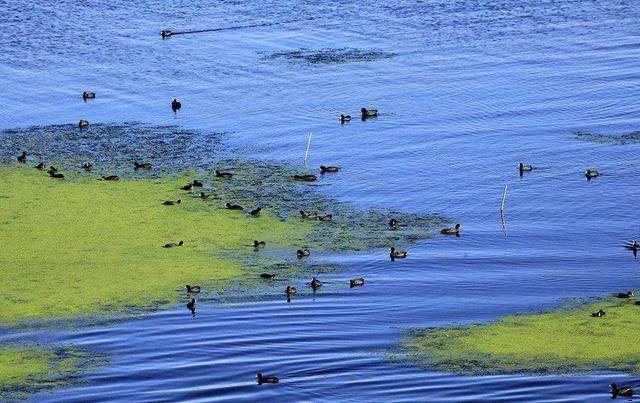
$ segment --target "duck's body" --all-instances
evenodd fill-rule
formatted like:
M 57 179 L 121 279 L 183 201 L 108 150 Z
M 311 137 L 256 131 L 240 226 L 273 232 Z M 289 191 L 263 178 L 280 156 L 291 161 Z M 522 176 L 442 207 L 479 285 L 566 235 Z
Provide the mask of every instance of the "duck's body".
M 334 173 L 339 171 L 339 167 L 335 166 L 327 166 L 321 165 L 320 168 L 320 172 L 324 174 L 325 173 Z
M 89 122 L 86 120 L 80 120 L 78 124 L 78 125 L 80 128 L 89 126 Z
M 399 259 L 406 258 L 407 256 L 407 252 L 405 251 L 400 251 L 395 249 L 395 247 L 391 247 L 390 250 L 390 256 L 392 260 L 395 259 Z
M 600 176 L 600 174 L 597 170 L 593 169 L 588 169 L 585 173 L 586 178 L 589 179 L 595 178 L 599 176 Z
M 193 184 L 191 183 L 188 184 L 180 188 L 182 190 L 187 191 L 191 191 L 193 187 Z
M 628 291 L 625 293 L 618 293 L 614 295 L 618 298 L 625 299 L 626 299 L 630 298 L 634 296 L 634 294 L 632 291 Z
M 162 204 L 165 205 L 177 205 L 181 203 L 181 199 L 177 199 L 179 200 L 168 200 L 163 202 Z
M 636 251 L 640 249 L 640 243 L 639 243 L 635 240 L 631 242 L 630 242 L 625 245 L 626 248 Z
M 196 179 L 194 179 L 192 183 L 193 186 L 196 187 L 203 187 L 203 183 L 200 181 Z
M 634 392 L 631 386 L 625 386 L 619 387 L 614 383 L 613 382 L 610 386 L 611 388 L 612 398 L 616 398 L 618 396 L 630 397 L 633 396 Z
M 236 204 L 226 203 L 224 207 L 230 210 L 235 210 L 242 211 L 244 210 L 242 206 Z
M 340 119 L 341 123 L 345 123 L 351 121 L 351 117 L 352 116 L 348 115 L 341 114 Z
M 95 92 L 84 91 L 82 96 L 85 101 L 88 99 L 95 99 L 96 97 L 96 96 Z
M 317 178 L 316 176 L 312 174 L 308 174 L 298 175 L 297 174 L 292 176 L 294 180 L 311 182 L 317 180 Z
M 260 215 L 260 213 L 262 209 L 263 208 L 259 207 L 258 208 L 251 210 L 249 213 L 250 216 L 255 216 L 253 217 Z
M 299 259 L 310 256 L 310 251 L 307 249 L 298 249 L 296 253 L 296 254 Z
M 162 30 L 160 33 L 162 38 L 165 39 L 163 38 L 169 37 L 173 35 L 173 32 L 171 30 L 167 29 L 166 30 Z
M 60 179 L 64 179 L 64 175 L 63 174 L 56 171 L 57 172 L 49 171 L 50 177 Z
M 142 162 L 144 163 L 142 163 L 134 162 L 134 170 L 138 170 L 141 169 L 146 170 L 150 170 L 152 167 L 151 163 Z
M 45 166 L 44 162 L 39 162 L 38 164 L 33 167 L 37 169 L 40 170 L 44 170 Z
M 519 165 L 519 171 L 521 174 L 525 172 L 529 172 L 533 170 L 534 169 L 532 165 L 526 164 L 525 164 L 521 162 Z
M 198 293 L 201 291 L 201 287 L 197 285 L 186 285 L 185 287 L 188 293 Z
M 360 277 L 360 278 L 351 279 L 350 282 L 350 288 L 351 288 L 364 285 L 364 278 Z
M 171 104 L 172 110 L 175 112 L 180 109 L 181 109 L 181 103 L 176 99 L 174 99 Z
M 460 233 L 460 229 L 461 225 L 460 224 L 456 224 L 455 227 L 451 228 L 445 228 L 440 231 L 442 233 L 440 234 L 449 235 L 459 235 Z
M 313 277 L 311 282 L 309 283 L 312 288 L 314 291 L 318 289 L 322 286 L 322 282 L 316 278 L 314 277 Z
M 399 222 L 394 218 L 391 218 L 388 223 L 389 227 L 393 229 L 395 229 L 399 226 Z
M 600 309 L 596 312 L 591 314 L 592 317 L 603 317 L 607 314 L 606 313 L 604 310 Z
M 106 181 L 117 181 L 119 180 L 119 176 L 115 175 L 111 175 L 107 176 L 102 176 L 102 179 Z
M 316 213 L 307 213 L 302 210 L 299 211 L 299 212 L 302 218 L 302 219 L 306 219 L 315 220 L 318 218 Z
M 363 119 L 374 117 L 378 116 L 378 111 L 377 109 L 373 109 L 361 108 L 361 115 Z
M 254 240 L 252 246 L 257 249 L 260 248 L 262 248 L 266 246 L 266 243 L 263 241 Z
M 318 217 L 318 220 L 321 221 L 332 221 L 332 214 L 325 214 L 324 216 Z
M 260 276 L 262 279 L 269 280 L 274 280 L 276 276 L 276 274 L 266 273 L 261 273 Z
M 288 296 L 289 296 L 293 295 L 297 293 L 297 289 L 296 288 L 291 286 L 287 286 L 285 290 L 285 294 Z
M 47 171 L 50 175 L 54 173 L 58 172 L 57 168 L 53 166 L 50 166 L 50 169 Z
M 193 315 L 195 315 L 196 307 L 196 302 L 195 298 L 192 298 L 191 301 L 186 304 L 187 309 L 189 309 Z
M 83 167 L 84 170 L 88 172 L 93 170 L 93 164 L 89 162 L 85 162 L 82 167 Z
M 229 179 L 232 178 L 233 174 L 229 172 L 224 172 L 217 170 L 215 170 L 215 173 L 216 177 L 225 179 Z
M 202 199 L 207 199 L 211 197 L 211 195 L 209 194 L 203 193 L 205 192 L 200 192 L 199 196 L 198 197 Z
M 269 376 L 263 375 L 261 372 L 256 375 L 258 385 L 261 385 L 267 383 L 274 384 L 279 383 L 279 378 L 275 376 Z
M 182 240 L 177 243 L 168 243 L 164 245 L 163 244 L 163 248 L 169 248 L 183 246 L 184 242 Z
M 17 157 L 17 162 L 20 163 L 26 163 L 27 158 L 27 154 L 26 151 L 23 151 L 21 155 Z

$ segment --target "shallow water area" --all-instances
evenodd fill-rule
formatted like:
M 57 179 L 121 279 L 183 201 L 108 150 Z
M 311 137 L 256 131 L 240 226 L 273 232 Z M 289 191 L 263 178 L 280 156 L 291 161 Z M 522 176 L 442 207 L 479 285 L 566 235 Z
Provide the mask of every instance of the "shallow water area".
M 301 284 L 302 295 L 287 303 L 279 285 L 221 305 L 216 301 L 202 301 L 194 318 L 183 306 L 112 325 L 38 333 L 0 333 L 3 341 L 34 339 L 77 346 L 108 355 L 111 362 L 88 373 L 81 384 L 32 396 L 34 401 L 182 401 L 331 400 L 346 401 L 609 401 L 608 383 L 636 382 L 636 377 L 620 374 L 461 376 L 389 361 L 404 330 L 488 321 L 519 312 L 554 308 L 571 298 L 597 297 L 639 287 L 639 261 L 621 244 L 639 236 L 638 142 L 604 144 L 576 139 L 575 132 L 623 134 L 640 130 L 639 9 L 634 1 L 480 1 L 321 2 L 310 4 L 236 1 L 212 4 L 195 1 L 75 4 L 46 1 L 29 4 L 20 0 L 9 3 L 6 17 L 10 27 L 1 43 L 0 86 L 5 90 L 0 129 L 55 125 L 74 125 L 82 118 L 94 124 L 137 122 L 152 126 L 172 126 L 204 134 L 193 152 L 177 157 L 181 165 L 198 167 L 199 158 L 208 158 L 207 135 L 222 132 L 222 146 L 237 149 L 242 158 L 276 160 L 301 166 L 309 131 L 313 133 L 308 166 L 339 165 L 342 172 L 327 175 L 313 189 L 364 210 L 378 208 L 409 213 L 436 213 L 462 223 L 461 238 L 439 236 L 408 248 L 409 258 L 391 262 L 385 249 L 310 258 L 309 263 L 336 263 L 342 270 L 321 274 L 327 283 L 315 294 Z M 368 61 L 308 65 L 279 58 L 264 60 L 266 54 L 296 52 L 302 49 L 375 49 L 396 56 Z M 160 38 L 160 29 L 200 29 L 296 19 L 304 21 L 262 27 Z M 254 377 L 258 371 L 281 376 L 281 384 L 256 386 Z M 378 107 L 379 118 L 360 121 L 360 107 Z M 498 210 L 505 183 L 509 186 L 503 226 Z M 366 286 L 349 289 L 346 279 L 364 275 Z M 516 167 L 521 160 L 537 167 L 520 178 Z M 15 142 L 15 149 L 3 149 L 3 160 L 19 154 L 25 147 Z M 603 175 L 588 182 L 583 175 L 589 167 Z M 184 104 L 174 115 L 169 104 L 176 97 Z M 95 90 L 97 99 L 83 102 L 81 93 Z M 355 118 L 342 126 L 338 117 L 346 112 Z

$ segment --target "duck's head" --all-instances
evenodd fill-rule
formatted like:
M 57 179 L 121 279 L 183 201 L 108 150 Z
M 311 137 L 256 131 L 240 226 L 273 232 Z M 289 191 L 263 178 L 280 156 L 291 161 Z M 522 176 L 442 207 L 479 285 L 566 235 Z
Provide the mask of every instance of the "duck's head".
M 391 247 L 390 250 L 391 253 L 394 253 L 395 251 L 395 247 Z
M 459 223 L 455 225 L 455 229 L 458 230 L 459 230 L 461 226 Z
M 363 107 L 362 109 L 361 107 L 361 113 L 363 113 L 363 114 L 367 112 L 367 109 Z

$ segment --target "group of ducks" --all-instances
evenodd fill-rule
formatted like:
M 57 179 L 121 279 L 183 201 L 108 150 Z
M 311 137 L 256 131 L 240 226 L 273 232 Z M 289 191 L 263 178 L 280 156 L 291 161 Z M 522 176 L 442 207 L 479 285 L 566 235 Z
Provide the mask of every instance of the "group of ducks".
M 364 107 L 360 109 L 361 115 L 361 119 L 364 121 L 368 119 L 368 118 L 377 117 L 378 115 L 378 110 L 376 109 L 364 108 Z M 351 115 L 346 114 L 341 114 L 340 116 L 340 120 L 341 124 L 344 124 L 348 122 L 352 119 Z
M 59 172 L 55 166 L 50 166 L 46 172 L 53 178 L 58 179 L 64 179 L 65 177 L 63 173 Z M 110 181 L 117 181 L 120 179 L 118 175 L 103 175 L 99 180 Z M 17 157 L 17 162 L 23 164 L 27 164 L 27 152 L 23 150 L 22 154 Z M 90 162 L 86 162 L 81 166 L 86 172 L 90 172 L 93 168 L 93 164 Z M 44 171 L 47 165 L 42 161 L 40 161 L 33 167 L 39 170 Z M 148 166 L 149 168 L 144 169 L 150 169 L 150 165 L 145 163 L 141 164 L 134 162 L 134 168 L 135 170 Z
M 96 93 L 94 92 L 88 91 L 84 91 L 82 95 L 83 100 L 86 102 L 90 99 L 95 99 L 96 97 Z M 181 102 L 174 98 L 174 99 L 171 103 L 171 107 L 174 113 L 177 113 L 178 110 L 181 109 Z M 79 119 L 78 127 L 81 128 L 88 127 L 90 124 L 88 120 L 82 119 L 80 121 Z
M 519 172 L 521 177 L 523 176 L 525 172 L 529 172 L 534 170 L 535 169 L 532 165 L 523 163 L 521 162 L 519 165 Z M 599 177 L 601 175 L 600 174 L 597 170 L 593 169 L 587 169 L 584 174 L 588 181 L 589 180 Z

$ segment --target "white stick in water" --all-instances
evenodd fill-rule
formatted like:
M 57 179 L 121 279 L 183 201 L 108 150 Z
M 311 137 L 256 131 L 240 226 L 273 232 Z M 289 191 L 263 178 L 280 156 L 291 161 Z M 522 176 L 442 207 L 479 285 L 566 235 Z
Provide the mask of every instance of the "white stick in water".
M 307 163 L 308 153 L 309 151 L 312 135 L 311 131 L 309 134 L 304 157 L 304 164 L 306 167 Z
M 502 198 L 502 204 L 501 202 L 500 212 L 502 213 L 504 210 L 506 199 L 508 187 L 508 184 L 505 184 L 504 190 Z

